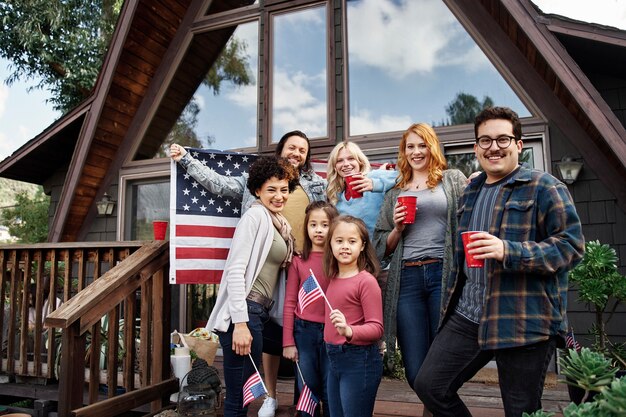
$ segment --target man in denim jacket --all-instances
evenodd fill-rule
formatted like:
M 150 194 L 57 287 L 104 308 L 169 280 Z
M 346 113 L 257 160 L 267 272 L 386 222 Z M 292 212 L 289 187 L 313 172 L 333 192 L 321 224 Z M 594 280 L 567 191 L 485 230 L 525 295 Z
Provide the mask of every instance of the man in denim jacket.
M 561 345 L 566 331 L 568 272 L 583 258 L 584 242 L 580 221 L 566 186 L 551 175 L 519 164 L 519 156 L 522 150 L 521 125 L 517 114 L 509 108 L 496 107 L 483 110 L 475 119 L 476 142 L 474 149 L 477 158 L 485 172 L 471 182 L 460 199 L 458 230 L 454 265 L 450 275 L 440 328 L 415 382 L 415 388 L 425 405 L 436 416 L 472 416 L 456 391 L 494 357 L 497 363 L 500 388 L 506 417 L 519 417 L 525 412 L 531 413 L 541 408 L 541 399 L 546 371 L 557 342 Z M 486 262 L 482 268 L 467 268 L 461 235 L 465 231 L 482 231 L 472 235 L 467 252 Z

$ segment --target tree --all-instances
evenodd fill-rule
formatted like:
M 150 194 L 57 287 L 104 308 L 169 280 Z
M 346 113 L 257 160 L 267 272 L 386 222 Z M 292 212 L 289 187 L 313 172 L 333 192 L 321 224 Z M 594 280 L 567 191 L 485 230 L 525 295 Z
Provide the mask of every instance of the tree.
M 494 104 L 493 100 L 488 96 L 484 96 L 482 103 L 474 96 L 460 91 L 451 102 L 446 106 L 445 110 L 450 119 L 450 123 L 453 125 L 469 123 L 473 123 L 477 114 L 485 108 L 493 106 Z
M 49 197 L 45 195 L 40 188 L 35 195 L 31 197 L 27 192 L 22 192 L 16 195 L 16 199 L 15 206 L 7 208 L 0 214 L 0 223 L 9 228 L 9 233 L 17 238 L 20 243 L 38 243 L 47 241 L 48 231 L 48 217 Z
M 9 84 L 19 79 L 40 79 L 36 88 L 48 89 L 52 96 L 50 100 L 56 110 L 67 112 L 87 97 L 92 89 L 102 64 L 102 60 L 115 26 L 123 0 L 13 0 L 9 2 L 0 2 L 1 29 L 0 34 L 0 55 L 12 62 L 12 73 L 5 82 Z

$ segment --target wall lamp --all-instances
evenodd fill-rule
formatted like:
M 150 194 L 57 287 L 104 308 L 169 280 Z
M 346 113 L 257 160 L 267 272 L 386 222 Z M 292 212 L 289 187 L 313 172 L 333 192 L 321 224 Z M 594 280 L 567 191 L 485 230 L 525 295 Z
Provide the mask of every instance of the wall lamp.
M 573 184 L 576 180 L 583 166 L 583 162 L 576 161 L 570 156 L 565 155 L 561 160 L 561 161 L 556 163 L 556 167 L 563 182 L 567 184 Z
M 96 204 L 98 215 L 103 216 L 110 216 L 113 212 L 116 202 L 105 192 L 101 200 L 97 201 Z

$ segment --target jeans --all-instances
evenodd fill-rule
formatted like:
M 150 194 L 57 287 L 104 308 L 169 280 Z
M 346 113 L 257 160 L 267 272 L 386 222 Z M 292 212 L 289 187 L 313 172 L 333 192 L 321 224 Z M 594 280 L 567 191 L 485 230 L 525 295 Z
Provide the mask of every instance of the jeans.
M 346 344 L 342 345 L 326 344 L 329 361 L 328 384 L 327 390 L 330 413 L 331 417 L 371 417 L 374 409 L 376 395 L 382 376 L 382 359 L 377 344 L 363 346 Z
M 411 387 L 425 358 L 429 348 L 435 336 L 439 322 L 443 263 L 438 262 L 419 266 L 404 267 L 401 272 L 401 277 L 399 295 L 397 306 L 397 337 L 405 369 L 405 375 Z
M 425 406 L 436 416 L 464 417 L 471 414 L 457 393 L 458 389 L 494 357 L 498 368 L 499 384 L 506 417 L 521 417 L 524 412 L 531 413 L 541 408 L 541 399 L 546 372 L 556 344 L 554 338 L 527 346 L 489 351 L 480 350 L 478 343 L 478 325 L 457 314 L 453 314 L 436 337 L 414 383 L 415 390 Z
M 231 324 L 227 332 L 217 332 L 223 352 L 223 360 L 224 376 L 226 388 L 226 397 L 224 403 L 224 417 L 243 417 L 247 415 L 247 407 L 243 409 L 243 386 L 247 380 L 255 371 L 255 369 L 248 355 L 243 356 L 235 353 L 232 349 L 232 337 L 235 324 Z M 269 319 L 268 311 L 258 303 L 247 300 L 249 320 L 247 324 L 253 339 L 252 341 L 251 354 L 258 369 L 260 365 L 263 346 L 263 335 L 264 325 Z
M 315 396 L 322 402 L 323 412 L 324 416 L 330 416 L 328 405 L 327 390 L 328 358 L 325 344 L 323 338 L 324 328 L 324 324 L 303 320 L 296 318 L 294 328 L 294 335 L 296 346 L 298 350 L 299 366 L 306 384 Z M 296 370 L 296 378 L 300 393 L 303 387 L 302 380 Z M 315 413 L 315 417 L 319 416 L 319 407 L 317 407 Z

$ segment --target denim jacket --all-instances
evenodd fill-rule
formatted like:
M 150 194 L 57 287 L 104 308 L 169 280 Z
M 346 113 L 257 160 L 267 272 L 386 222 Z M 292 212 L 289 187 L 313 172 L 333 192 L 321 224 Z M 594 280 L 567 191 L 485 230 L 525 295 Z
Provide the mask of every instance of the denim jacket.
M 247 187 L 248 174 L 233 177 L 221 175 L 212 170 L 187 153 L 179 162 L 186 171 L 203 186 L 212 193 L 229 196 L 236 198 L 242 197 L 242 215 L 257 198 L 250 192 Z M 310 202 L 322 200 L 326 198 L 325 192 L 327 183 L 326 180 L 312 171 L 300 172 L 299 183 L 307 195 Z

